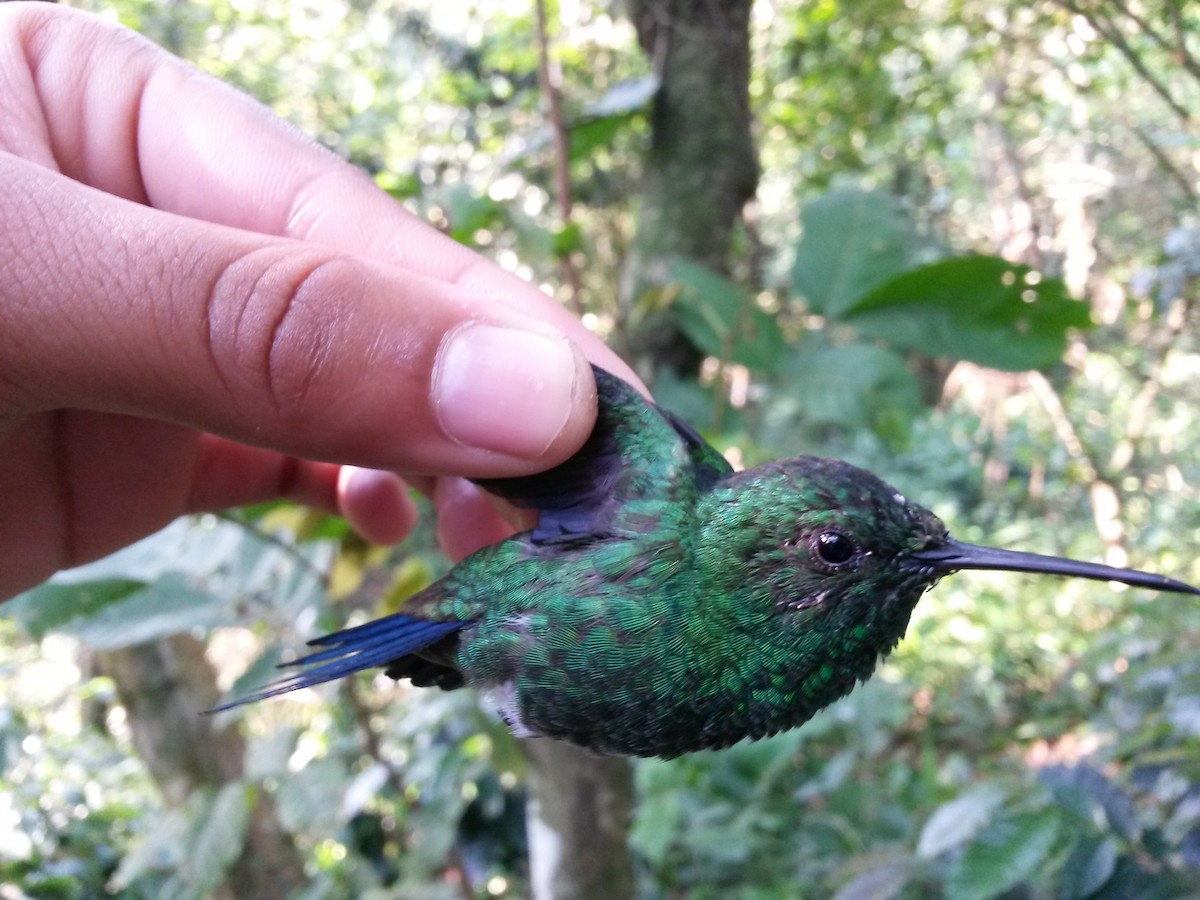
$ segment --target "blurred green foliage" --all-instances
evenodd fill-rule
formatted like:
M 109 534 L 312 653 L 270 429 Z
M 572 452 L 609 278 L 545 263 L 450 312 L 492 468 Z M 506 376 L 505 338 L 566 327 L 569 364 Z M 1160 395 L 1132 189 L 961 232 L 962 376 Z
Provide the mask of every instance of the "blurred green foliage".
M 806 451 L 847 457 L 935 509 L 962 539 L 1139 565 L 1200 582 L 1200 304 L 1195 133 L 1162 101 L 1156 79 L 1183 105 L 1200 109 L 1200 85 L 1179 66 L 1196 58 L 1194 11 L 1149 1 L 1144 21 L 1183 42 L 1173 51 L 1137 27 L 1121 49 L 1098 32 L 1124 14 L 1118 4 L 1029 3 L 759 3 L 752 91 L 763 165 L 755 230 L 741 236 L 731 279 L 679 259 L 669 289 L 620 308 L 615 285 L 634 230 L 637 179 L 655 81 L 628 25 L 599 3 L 551 4 L 571 135 L 575 214 L 565 223 L 553 213 L 549 128 L 539 102 L 530 9 L 500 2 L 395 4 L 373 0 L 123 0 L 91 4 L 258 97 L 361 167 L 418 215 L 553 291 L 564 257 L 577 261 L 584 320 L 618 347 L 647 312 L 668 309 L 708 361 L 699 380 L 661 374 L 655 393 L 745 463 Z M 390 607 L 444 570 L 428 525 L 394 553 L 364 548 L 340 523 L 278 505 L 189 521 L 7 604 L 0 629 L 0 880 L 31 897 L 206 897 L 229 874 L 263 795 L 304 857 L 305 896 L 525 896 L 524 762 L 513 740 L 469 691 L 445 694 L 369 677 L 244 711 L 245 759 L 240 775 L 169 806 L 158 795 L 111 679 L 95 673 L 92 656 L 179 634 L 204 634 L 224 691 L 262 682 L 283 648 Z M 1200 603 L 1104 586 L 974 572 L 954 578 L 921 602 L 908 636 L 875 679 L 801 729 L 763 742 L 636 767 L 639 799 L 632 837 L 643 897 L 1194 897 L 1200 838 Z M 1021 232 L 1033 237 L 1022 265 L 999 258 Z

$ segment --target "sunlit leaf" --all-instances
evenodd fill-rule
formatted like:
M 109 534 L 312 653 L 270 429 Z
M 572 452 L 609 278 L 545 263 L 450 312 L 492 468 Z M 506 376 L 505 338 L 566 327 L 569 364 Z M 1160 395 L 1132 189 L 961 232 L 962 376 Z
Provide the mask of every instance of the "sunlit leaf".
M 756 369 L 774 369 L 786 353 L 784 338 L 774 317 L 758 307 L 747 293 L 727 279 L 696 263 L 677 258 L 671 265 L 671 278 L 683 288 L 674 302 L 681 326 L 692 342 L 704 352 L 724 361 L 737 362 Z
M 461 243 L 470 244 L 476 232 L 494 226 L 503 213 L 499 204 L 488 197 L 475 193 L 467 184 L 455 184 L 438 193 L 437 200 L 443 207 L 450 226 L 450 235 Z
M 585 108 L 582 116 L 569 124 L 570 143 L 569 148 L 570 160 L 575 161 L 589 158 L 597 148 L 610 145 L 617 135 L 633 121 L 634 116 L 646 108 L 657 92 L 661 82 L 657 76 L 649 75 L 618 83 L 611 88 L 598 100 Z
M 959 900 L 987 900 L 1003 893 L 1031 876 L 1050 854 L 1061 830 L 1061 814 L 1052 807 L 1036 811 L 1017 814 L 992 823 L 970 844 L 955 866 L 947 883 L 947 894 Z
M 608 116 L 633 112 L 643 109 L 651 102 L 661 86 L 661 78 L 652 74 L 619 82 L 608 89 L 602 97 L 585 108 L 585 114 L 592 116 Z
M 884 193 L 843 189 L 831 191 L 806 206 L 801 215 L 803 231 L 796 252 L 792 275 L 793 290 L 806 300 L 811 310 L 836 319 L 878 285 L 909 268 L 916 260 L 921 244 L 916 238 L 913 223 L 894 198 Z
M 967 360 L 998 369 L 1018 371 L 1048 366 L 1061 359 L 1069 330 L 1090 327 L 1089 305 L 1070 298 L 1061 280 L 1039 277 L 1027 267 L 1015 265 L 997 257 L 977 256 L 938 262 L 905 273 L 878 285 L 844 309 L 845 320 L 861 333 L 899 349 L 918 351 L 928 356 Z
M 241 853 L 257 789 L 241 782 L 232 782 L 219 789 L 205 811 L 195 818 L 185 846 L 185 863 L 188 875 L 187 886 L 199 897 L 209 896 L 222 882 L 228 869 Z
M 1068 900 L 1082 900 L 1096 895 L 1115 872 L 1117 863 L 1117 845 L 1111 838 L 1098 839 L 1089 837 L 1080 841 L 1065 862 L 1059 881 L 1060 896 Z
M 570 132 L 569 157 L 572 162 L 589 158 L 598 148 L 610 145 L 618 134 L 629 125 L 629 117 L 624 115 L 615 115 L 581 120 L 571 125 Z
M 958 847 L 974 838 L 990 821 L 1006 799 L 1007 791 L 997 783 L 984 783 L 942 805 L 930 816 L 921 832 L 917 847 L 917 855 L 926 858 L 931 858 Z
M 852 429 L 869 429 L 886 437 L 901 438 L 907 433 L 907 427 L 921 407 L 919 385 L 899 355 L 883 347 L 861 343 L 830 345 L 819 335 L 812 335 L 798 345 L 780 374 L 778 392 L 781 409 L 791 409 L 806 423 Z
M 383 596 L 381 603 L 381 613 L 390 614 L 399 611 L 405 601 L 431 584 L 434 579 L 434 572 L 426 559 L 419 555 L 414 554 L 408 556 L 393 568 L 391 580 Z
M 58 624 L 54 631 L 79 638 L 96 650 L 115 650 L 194 629 L 234 623 L 233 613 L 226 598 L 196 587 L 184 577 L 176 573 L 166 573 L 156 581 L 89 615 L 76 617 Z
M 892 862 L 861 873 L 837 892 L 834 896 L 834 900 L 894 900 L 901 895 L 911 878 L 912 866 L 906 862 Z
M 553 233 L 553 253 L 557 256 L 566 256 L 581 249 L 583 245 L 583 231 L 578 223 L 570 222 Z
M 1049 787 L 1057 801 L 1065 807 L 1072 810 L 1084 820 L 1092 820 L 1097 807 L 1102 811 L 1112 829 L 1124 839 L 1132 841 L 1139 839 L 1141 829 L 1132 797 L 1107 778 L 1102 772 L 1092 766 L 1083 763 L 1073 766 L 1057 765 L 1044 767 L 1038 774 L 1039 782 Z
M 67 584 L 48 582 L 17 597 L 0 607 L 0 615 L 7 615 L 18 621 L 33 638 L 40 639 L 47 633 L 66 626 L 73 621 L 99 615 L 109 606 L 122 602 L 145 587 L 144 582 L 116 578 L 78 584 Z

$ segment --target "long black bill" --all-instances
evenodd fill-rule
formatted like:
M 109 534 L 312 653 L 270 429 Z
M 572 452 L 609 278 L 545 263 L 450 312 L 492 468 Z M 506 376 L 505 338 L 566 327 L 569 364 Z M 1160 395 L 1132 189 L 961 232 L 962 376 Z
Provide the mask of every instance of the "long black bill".
M 1200 589 L 1179 581 L 1152 573 L 1024 552 L 985 547 L 949 539 L 911 555 L 912 561 L 929 567 L 936 574 L 948 574 L 962 569 L 1002 570 L 1079 577 L 1104 581 L 1113 581 L 1154 590 L 1200 595 Z

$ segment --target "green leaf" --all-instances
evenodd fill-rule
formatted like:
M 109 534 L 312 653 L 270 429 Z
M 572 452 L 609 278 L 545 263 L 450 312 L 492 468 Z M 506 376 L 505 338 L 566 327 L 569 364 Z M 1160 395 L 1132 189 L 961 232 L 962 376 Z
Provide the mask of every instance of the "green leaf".
M 198 525 L 194 518 L 181 517 L 157 532 L 108 556 L 85 565 L 59 572 L 52 578 L 52 584 L 75 585 L 116 580 L 150 583 L 169 570 L 180 569 L 205 559 L 221 559 L 244 532 L 241 528 L 221 522 L 211 527 Z
M 637 815 L 630 834 L 631 845 L 653 866 L 662 866 L 666 860 L 668 852 L 674 841 L 679 827 L 685 818 L 682 799 L 678 791 L 654 795 L 645 799 L 638 806 Z
M 870 429 L 887 438 L 903 438 L 921 407 L 919 385 L 901 357 L 886 348 L 867 344 L 828 345 L 821 333 L 807 336 L 795 349 L 779 377 L 781 399 L 777 405 L 784 416 L 790 410 L 806 423 L 844 428 L 849 430 Z
M 1117 846 L 1111 838 L 1085 838 L 1075 847 L 1064 865 L 1059 881 L 1059 895 L 1067 900 L 1082 900 L 1097 893 L 1114 874 L 1117 864 Z
M 280 781 L 275 797 L 276 808 L 281 824 L 290 831 L 299 832 L 333 833 L 341 824 L 341 809 L 344 795 L 352 777 L 341 760 L 327 757 L 310 761 L 303 769 Z
M 269 592 L 280 598 L 278 605 L 287 611 L 311 606 L 323 590 L 322 574 L 334 549 L 330 542 L 307 542 L 292 549 L 234 523 L 183 518 L 144 540 L 90 564 L 58 573 L 48 582 L 3 605 L 3 613 L 19 621 L 36 639 L 51 631 L 77 636 L 95 649 L 112 650 L 182 632 L 237 622 L 241 616 L 235 598 Z
M 893 197 L 879 192 L 840 189 L 831 191 L 809 204 L 801 214 L 803 233 L 797 248 L 792 277 L 793 291 L 804 297 L 813 312 L 836 319 L 876 286 L 910 268 L 922 246 L 916 238 L 913 222 Z
M 190 823 L 187 810 L 182 809 L 168 809 L 149 813 L 142 822 L 141 836 L 123 856 L 111 879 L 110 886 L 118 892 L 131 888 L 139 879 L 151 877 L 155 874 L 182 864 L 183 847 Z
M 96 650 L 115 650 L 198 628 L 206 628 L 233 622 L 232 612 L 226 598 L 197 588 L 179 573 L 167 573 L 152 584 L 143 586 L 102 607 L 57 623 L 53 630 L 79 638 Z M 64 586 L 64 592 L 74 589 L 87 594 L 93 589 L 92 585 Z
M 488 197 L 475 194 L 470 187 L 464 184 L 457 184 L 447 188 L 437 196 L 437 200 L 443 207 L 450 226 L 450 234 L 458 242 L 470 245 L 477 231 L 493 226 L 501 218 L 502 210 L 498 203 Z
M 535 259 L 543 259 L 558 252 L 559 232 L 544 225 L 522 211 L 515 204 L 503 205 L 501 211 L 501 226 L 510 230 L 516 237 L 518 251 L 522 258 Z M 569 229 L 573 227 L 570 222 L 565 228 Z M 563 253 L 570 253 L 569 249 Z
M 273 645 L 255 659 L 241 675 L 235 679 L 224 698 L 223 702 L 233 701 L 246 695 L 279 677 L 279 671 L 282 655 L 279 645 Z M 220 716 L 238 716 L 246 707 L 237 708 L 216 714 Z
M 597 148 L 610 146 L 619 133 L 631 123 L 637 115 L 649 105 L 662 82 L 655 76 L 649 75 L 615 84 L 597 101 L 586 108 L 583 115 L 569 124 L 569 158 L 573 162 L 589 158 Z
M 1095 821 L 1097 808 L 1102 811 L 1110 826 L 1125 840 L 1136 841 L 1141 838 L 1141 827 L 1133 799 L 1099 770 L 1091 765 L 1082 763 L 1073 766 L 1057 765 L 1043 767 L 1038 774 L 1038 781 L 1049 787 L 1056 801 L 1084 821 Z
M 939 807 L 930 817 L 921 832 L 916 851 L 918 856 L 928 859 L 960 846 L 974 838 L 984 826 L 989 823 L 1006 798 L 1007 792 L 997 783 L 985 783 L 974 788 Z
M 207 807 L 198 813 L 188 838 L 185 865 L 188 874 L 187 883 L 196 896 L 209 896 L 219 887 L 231 865 L 241 852 L 256 793 L 254 788 L 241 782 L 233 782 L 221 788 Z
M 0 613 L 9 616 L 19 623 L 34 639 L 39 640 L 48 633 L 68 626 L 72 621 L 101 614 L 110 606 L 125 600 L 145 587 L 144 582 L 116 578 L 81 584 L 67 584 L 48 582 L 22 594 L 0 607 Z
M 578 223 L 569 222 L 553 233 L 553 252 L 556 257 L 564 257 L 583 248 L 583 229 Z
M 703 430 L 711 418 L 714 406 L 714 387 L 701 385 L 693 378 L 680 376 L 668 367 L 662 367 L 654 374 L 654 394 L 657 403 L 693 426 Z M 738 410 L 727 410 L 725 420 L 725 432 L 736 431 L 738 419 Z
M 1069 328 L 1090 328 L 1088 304 L 1068 298 L 1064 284 L 1058 279 L 1040 278 L 1026 266 L 1015 265 L 996 257 L 978 256 L 937 262 L 889 279 L 845 310 L 845 321 L 854 326 L 861 334 L 887 342 L 893 348 L 917 351 L 929 356 L 966 360 L 999 369 L 1019 371 L 1052 365 L 1062 357 Z
M 416 171 L 400 172 L 386 170 L 375 174 L 375 181 L 381 188 L 394 198 L 401 201 L 421 196 L 424 187 Z
M 747 293 L 725 278 L 697 263 L 682 259 L 676 259 L 671 262 L 670 276 L 682 289 L 674 304 L 683 331 L 700 350 L 721 360 L 740 363 L 754 369 L 774 371 L 786 354 L 786 345 L 776 319 L 758 307 Z
M 588 105 L 584 111 L 586 115 L 599 117 L 633 113 L 648 107 L 661 86 L 661 79 L 655 75 L 645 75 L 640 77 L 622 81 L 610 87 L 600 99 Z
M 861 873 L 834 894 L 834 900 L 892 900 L 900 896 L 910 879 L 911 867 L 905 862 L 891 862 Z
M 1001 894 L 1026 880 L 1050 855 L 1061 829 L 1061 817 L 1056 809 L 1046 809 L 1018 814 L 992 824 L 966 850 L 951 872 L 946 884 L 946 894 L 956 900 L 987 900 Z
M 631 119 L 626 115 L 614 115 L 594 118 L 586 118 L 572 124 L 569 131 L 570 139 L 568 157 L 571 162 L 587 159 L 599 148 L 609 146 Z
M 288 764 L 295 751 L 299 732 L 295 728 L 279 727 L 260 735 L 256 735 L 248 740 L 245 758 L 244 778 L 254 783 L 273 778 L 290 778 Z

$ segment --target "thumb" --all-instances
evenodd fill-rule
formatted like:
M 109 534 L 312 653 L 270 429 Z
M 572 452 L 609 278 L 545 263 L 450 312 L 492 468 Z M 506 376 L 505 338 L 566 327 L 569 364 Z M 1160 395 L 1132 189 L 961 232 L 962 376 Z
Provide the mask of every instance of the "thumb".
M 582 353 L 559 332 L 508 307 L 437 280 L 401 271 L 330 248 L 183 218 L 113 197 L 14 157 L 0 154 L 0 181 L 12 186 L 0 233 L 0 411 L 16 415 L 57 408 L 85 408 L 172 421 L 296 456 L 404 471 L 498 477 L 543 469 L 569 456 L 585 440 L 595 416 L 595 385 Z

